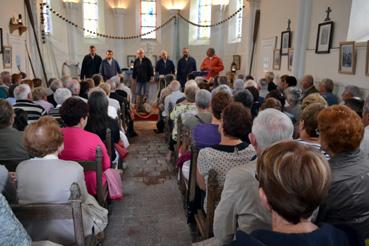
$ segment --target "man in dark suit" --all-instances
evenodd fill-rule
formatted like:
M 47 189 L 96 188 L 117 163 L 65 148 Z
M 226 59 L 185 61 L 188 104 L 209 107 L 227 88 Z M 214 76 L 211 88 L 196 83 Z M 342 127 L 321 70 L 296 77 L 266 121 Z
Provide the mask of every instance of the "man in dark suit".
M 140 48 L 137 52 L 137 58 L 134 63 L 133 72 L 132 78 L 136 80 L 136 94 L 138 97 L 143 96 L 141 95 L 147 96 L 148 91 L 147 90 L 147 84 L 151 79 L 153 75 L 153 67 L 151 62 L 146 56 L 145 58 L 144 50 Z M 142 91 L 143 89 L 143 93 L 142 95 Z
M 302 100 L 309 95 L 313 93 L 318 93 L 319 91 L 315 88 L 314 83 L 314 79 L 312 75 L 305 75 L 301 80 L 301 84 L 303 91 L 303 95 Z
M 168 55 L 167 51 L 163 50 L 161 53 L 161 57 L 157 63 L 156 64 L 155 70 L 156 72 L 159 76 L 162 75 L 175 74 L 175 66 L 173 62 L 169 59 L 168 60 Z
M 90 54 L 86 55 L 83 60 L 82 65 L 80 76 L 81 80 L 83 80 L 87 78 L 91 78 L 94 74 L 98 74 L 99 73 L 99 69 L 102 61 L 102 58 L 98 55 L 96 54 L 96 50 L 95 46 L 91 45 L 90 48 Z
M 102 61 L 100 67 L 99 72 L 103 77 L 104 81 L 106 81 L 112 77 L 117 75 L 120 74 L 121 74 L 121 70 L 119 64 L 113 57 L 113 51 L 111 50 L 107 50 L 106 54 L 106 58 Z
M 197 70 L 196 65 L 196 60 L 192 57 L 189 54 L 189 49 L 187 48 L 183 48 L 182 53 L 183 53 L 183 57 L 178 61 L 177 70 L 177 79 L 181 84 L 182 88 L 184 88 L 184 86 L 187 80 L 187 76 L 192 72 Z

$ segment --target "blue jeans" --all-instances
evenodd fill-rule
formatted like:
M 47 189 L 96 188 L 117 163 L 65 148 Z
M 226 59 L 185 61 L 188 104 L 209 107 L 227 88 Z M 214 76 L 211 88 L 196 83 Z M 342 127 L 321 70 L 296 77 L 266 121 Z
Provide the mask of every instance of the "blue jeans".
M 141 96 L 142 96 L 142 88 L 143 90 L 143 96 L 147 96 L 147 82 L 138 82 L 137 80 L 136 89 L 136 95 Z

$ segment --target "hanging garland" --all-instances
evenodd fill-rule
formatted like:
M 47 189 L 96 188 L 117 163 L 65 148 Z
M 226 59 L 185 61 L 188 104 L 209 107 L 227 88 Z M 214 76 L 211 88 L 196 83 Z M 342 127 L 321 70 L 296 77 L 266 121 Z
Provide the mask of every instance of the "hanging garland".
M 89 30 L 71 21 L 60 13 L 58 12 L 46 3 L 40 3 L 40 23 L 43 28 L 45 20 L 44 19 L 43 7 L 47 8 L 51 13 L 55 15 L 62 20 L 80 30 L 101 37 L 113 39 L 127 40 L 140 38 L 146 35 L 153 33 L 167 25 L 178 17 L 173 16 L 161 25 L 152 30 L 148 32 L 136 35 L 130 36 L 122 36 L 110 35 L 97 32 Z M 178 11 L 178 16 L 188 23 L 195 26 L 200 27 L 207 28 L 217 26 L 222 24 L 228 21 L 232 18 L 236 16 L 240 11 L 242 11 L 245 6 L 242 7 L 225 19 L 216 23 L 208 25 L 201 25 L 193 22 L 186 18 Z M 45 43 L 45 37 L 46 37 L 45 33 L 44 28 L 41 29 L 41 34 L 42 42 Z
M 197 27 L 204 28 L 208 28 L 217 26 L 222 24 L 228 21 L 234 17 L 241 11 L 246 7 L 244 6 L 243 6 L 238 9 L 238 10 L 228 17 L 227 18 L 213 24 L 207 25 L 203 25 L 196 23 L 195 23 L 191 21 L 185 17 L 179 12 L 178 13 L 179 17 L 180 17 L 185 21 L 188 23 Z

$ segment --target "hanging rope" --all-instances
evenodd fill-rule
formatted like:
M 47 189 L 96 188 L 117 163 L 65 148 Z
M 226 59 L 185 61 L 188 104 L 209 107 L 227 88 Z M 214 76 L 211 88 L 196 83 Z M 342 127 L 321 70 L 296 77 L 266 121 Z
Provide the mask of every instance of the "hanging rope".
M 244 6 L 243 6 L 238 9 L 238 10 L 228 17 L 227 18 L 213 24 L 207 25 L 203 25 L 196 23 L 195 23 L 191 21 L 185 17 L 179 12 L 178 13 L 179 17 L 180 17 L 186 22 L 197 27 L 204 28 L 208 28 L 217 26 L 222 24 L 228 21 L 234 17 L 241 11 L 246 7 Z
M 42 10 L 43 6 L 45 6 L 50 12 L 58 17 L 62 20 L 78 29 L 91 34 L 101 37 L 113 39 L 119 39 L 123 40 L 134 39 L 140 38 L 144 36 L 152 33 L 162 28 L 167 25 L 172 21 L 176 19 L 176 16 L 173 16 L 161 25 L 148 32 L 132 36 L 120 36 L 105 34 L 89 30 L 71 21 L 67 18 L 48 5 L 47 3 L 40 3 L 40 9 Z M 42 28 L 44 24 L 44 17 L 42 11 L 40 11 L 40 21 Z M 45 33 L 43 27 L 41 33 L 41 34 L 43 42 L 44 44 L 45 37 Z

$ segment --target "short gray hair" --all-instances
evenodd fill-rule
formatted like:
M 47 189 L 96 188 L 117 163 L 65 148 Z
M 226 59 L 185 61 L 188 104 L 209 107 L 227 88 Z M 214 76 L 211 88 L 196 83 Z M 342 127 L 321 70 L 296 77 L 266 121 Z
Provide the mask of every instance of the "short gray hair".
M 243 80 L 241 79 L 236 79 L 233 86 L 234 91 L 243 90 L 245 88 L 245 84 Z
M 252 133 L 255 137 L 258 147 L 263 150 L 272 144 L 279 141 L 288 139 L 292 139 L 294 128 L 293 124 L 290 118 L 285 114 L 275 109 L 269 108 L 260 112 L 253 122 Z
M 361 98 L 361 93 L 359 87 L 351 85 L 347 85 L 349 86 L 345 86 L 344 91 L 348 92 L 353 96 L 351 97 L 356 97 Z
M 274 77 L 274 73 L 270 71 L 268 72 L 266 72 L 265 77 L 265 79 L 272 81 L 273 81 Z
M 185 91 L 184 89 L 186 100 L 190 102 L 195 102 L 195 100 L 196 94 L 199 89 L 197 85 L 192 85 L 185 87 Z
M 362 111 L 363 115 L 367 113 L 369 113 L 369 95 L 368 95 L 365 100 L 363 108 L 363 113 Z
M 64 101 L 73 96 L 70 90 L 66 88 L 58 88 L 55 92 L 53 96 L 57 104 L 60 105 L 64 103 Z
M 196 94 L 195 101 L 197 107 L 201 109 L 206 109 L 210 106 L 211 100 L 212 97 L 210 92 L 209 91 L 204 89 L 200 89 Z
M 110 90 L 111 92 L 115 92 L 117 88 L 117 82 L 115 80 L 111 79 L 110 79 L 106 81 L 107 82 L 105 83 L 110 85 Z
M 302 92 L 300 88 L 293 86 L 295 87 L 288 87 L 285 91 L 286 96 L 287 100 L 291 101 L 295 104 L 296 104 L 300 101 L 302 96 Z
M 334 88 L 334 83 L 331 79 L 327 78 L 325 79 L 323 79 L 320 83 L 325 89 L 328 92 L 332 92 Z
M 220 85 L 214 89 L 213 88 L 212 95 L 213 96 L 219 92 L 223 92 L 228 93 L 231 97 L 232 95 L 232 91 L 230 87 L 227 85 L 224 84 Z
M 61 80 L 55 79 L 51 82 L 50 87 L 50 89 L 54 92 L 59 88 L 63 88 L 63 84 Z
M 19 84 L 14 90 L 14 96 L 16 99 L 17 100 L 24 100 L 28 99 L 28 95 L 31 93 L 31 89 L 29 85 L 27 84 Z
M 177 91 L 179 91 L 181 87 L 180 81 L 179 83 L 177 80 L 174 80 L 170 82 L 169 87 L 172 92 Z
M 67 88 L 71 91 L 73 95 L 75 95 L 79 94 L 78 90 L 80 90 L 80 84 L 78 80 L 74 79 L 70 80 L 70 81 Z

